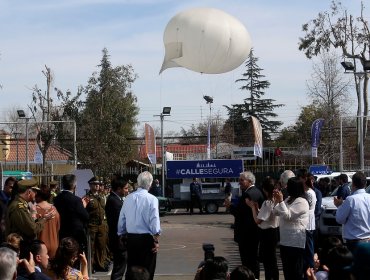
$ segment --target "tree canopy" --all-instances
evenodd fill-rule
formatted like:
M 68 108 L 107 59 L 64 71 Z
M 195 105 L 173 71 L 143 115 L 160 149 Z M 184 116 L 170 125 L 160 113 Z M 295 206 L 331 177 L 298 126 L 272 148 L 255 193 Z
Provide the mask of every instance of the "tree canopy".
M 364 140 L 366 138 L 368 113 L 369 109 L 368 104 L 368 86 L 369 76 L 363 73 L 369 70 L 370 64 L 370 31 L 368 22 L 364 15 L 364 5 L 361 3 L 361 11 L 360 15 L 356 16 L 348 13 L 347 9 L 343 7 L 339 1 L 332 1 L 329 11 L 320 12 L 317 17 L 302 25 L 302 29 L 304 36 L 299 39 L 299 50 L 304 51 L 307 58 L 311 58 L 331 49 L 338 49 L 344 58 L 352 62 L 354 69 L 353 73 L 356 84 L 357 98 L 358 102 L 357 111 L 358 116 L 362 115 L 366 118 L 364 124 L 361 128 L 362 121 L 358 118 L 357 123 L 358 130 L 357 135 L 357 144 L 359 148 L 361 129 Z M 363 87 L 360 91 L 360 84 L 363 80 Z
M 137 106 L 137 100 L 131 89 L 132 85 L 137 77 L 131 65 L 125 65 L 112 67 L 107 49 L 102 50 L 103 55 L 99 66 L 99 71 L 94 73 L 88 82 L 87 86 L 83 88 L 83 93 L 86 94 L 86 101 L 83 108 L 78 117 L 79 131 L 78 143 L 79 159 L 84 165 L 90 168 L 95 172 L 99 171 L 99 174 L 107 175 L 112 172 L 118 171 L 128 159 L 131 159 L 132 154 L 136 152 L 131 146 L 127 139 L 136 135 L 135 127 L 137 123 L 137 117 L 139 110 Z
M 282 122 L 274 120 L 277 116 L 273 109 L 283 106 L 283 104 L 275 104 L 275 99 L 264 98 L 265 90 L 269 88 L 270 82 L 264 79 L 266 77 L 261 74 L 262 70 L 258 65 L 258 59 L 254 54 L 253 48 L 245 64 L 246 71 L 242 74 L 243 78 L 237 79 L 235 83 L 240 83 L 244 84 L 240 88 L 247 96 L 242 104 L 233 104 L 230 106 L 225 106 L 228 111 L 228 118 L 225 125 L 232 128 L 234 139 L 234 143 L 241 144 L 251 145 L 254 140 L 252 136 L 252 124 L 250 116 L 256 117 L 260 122 L 262 127 L 264 140 L 271 140 L 273 133 L 275 133 L 282 124 Z

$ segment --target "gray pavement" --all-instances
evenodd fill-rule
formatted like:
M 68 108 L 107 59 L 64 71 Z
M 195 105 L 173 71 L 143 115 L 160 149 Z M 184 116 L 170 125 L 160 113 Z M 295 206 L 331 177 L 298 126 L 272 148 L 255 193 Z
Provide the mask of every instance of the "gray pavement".
M 229 227 L 233 222 L 233 218 L 230 214 L 225 214 L 224 209 L 220 209 L 220 214 L 208 215 L 200 215 L 196 213 L 193 215 L 188 215 L 184 210 L 176 210 L 177 214 L 172 213 L 161 218 L 162 234 L 160 240 L 160 250 L 158 254 L 155 280 L 192 280 L 199 264 L 204 258 L 204 254 L 202 248 L 202 243 L 212 243 L 215 247 L 215 255 L 224 256 L 229 262 L 230 271 L 240 264 L 240 260 L 237 246 L 233 239 L 233 230 Z M 97 273 L 92 276 L 96 279 L 110 279 L 106 273 Z M 260 279 L 264 279 L 264 274 L 262 269 Z

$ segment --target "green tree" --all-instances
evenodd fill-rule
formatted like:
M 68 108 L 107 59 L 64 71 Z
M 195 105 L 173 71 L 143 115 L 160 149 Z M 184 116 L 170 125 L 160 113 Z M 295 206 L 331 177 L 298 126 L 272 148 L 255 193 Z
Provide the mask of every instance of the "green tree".
M 182 138 L 182 143 L 187 144 L 206 144 L 207 142 L 208 129 L 209 119 L 208 120 L 201 122 L 197 124 L 192 124 L 190 128 L 188 129 L 181 127 L 180 135 L 183 139 Z M 225 136 L 223 133 L 224 120 L 222 118 L 219 112 L 211 116 L 211 128 L 210 126 L 211 144 L 215 145 L 220 142 L 225 140 Z
M 365 7 L 361 3 L 361 14 L 358 16 L 354 16 L 348 13 L 346 9 L 337 1 L 333 1 L 329 11 L 320 12 L 316 18 L 306 23 L 302 27 L 305 36 L 299 39 L 299 50 L 304 51 L 306 56 L 310 59 L 318 54 L 331 49 L 339 49 L 344 58 L 350 59 L 353 63 L 355 67 L 355 72 L 365 72 L 368 67 L 370 38 L 370 31 L 368 22 L 363 13 Z M 364 140 L 366 137 L 367 128 L 368 104 L 368 83 L 369 79 L 368 75 L 362 75 L 354 74 L 354 78 L 356 85 L 358 105 L 357 110 L 357 115 L 364 115 L 366 119 L 362 128 L 359 124 L 359 119 L 357 124 L 358 130 L 357 145 L 359 148 L 360 138 L 360 129 L 362 129 Z M 363 78 L 363 108 L 361 108 L 361 102 L 360 83 Z
M 317 106 L 313 104 L 309 104 L 309 105 L 301 107 L 301 111 L 294 125 L 289 126 L 283 129 L 279 135 L 276 140 L 277 146 L 283 146 L 305 148 L 309 148 L 311 144 L 311 128 L 313 121 L 319 118 L 323 118 L 323 111 Z
M 242 104 L 234 104 L 230 106 L 224 106 L 227 108 L 229 117 L 225 126 L 233 128 L 234 142 L 237 144 L 242 144 L 251 145 L 254 140 L 251 136 L 253 135 L 252 124 L 250 116 L 254 116 L 260 121 L 263 131 L 263 138 L 268 141 L 272 139 L 272 134 L 275 133 L 282 124 L 280 121 L 272 120 L 278 116 L 274 111 L 274 109 L 283 106 L 283 104 L 274 104 L 275 100 L 273 99 L 263 98 L 265 94 L 265 90 L 269 88 L 270 84 L 268 80 L 264 80 L 265 76 L 261 74 L 262 69 L 257 65 L 258 58 L 254 56 L 253 48 L 245 64 L 246 68 L 246 72 L 242 74 L 243 78 L 236 80 L 237 84 L 240 82 L 244 84 L 239 88 L 244 92 L 247 91 L 247 96 Z
M 107 49 L 105 47 L 102 51 L 103 55 L 99 67 L 99 72 L 95 72 L 89 80 L 88 84 L 83 91 L 87 96 L 84 108 L 79 116 L 79 137 L 78 141 L 79 159 L 83 164 L 102 176 L 106 176 L 113 172 L 120 170 L 124 163 L 131 158 L 134 152 L 128 139 L 136 135 L 135 128 L 137 121 L 138 110 L 136 97 L 132 92 L 131 87 L 137 77 L 131 65 L 126 65 L 114 67 L 111 64 Z
M 45 65 L 45 70 L 42 71 L 46 79 L 46 89 L 43 90 L 36 85 L 32 88 L 32 101 L 29 106 L 34 124 L 36 133 L 35 137 L 39 148 L 43 156 L 43 171 L 46 172 L 46 155 L 48 150 L 52 144 L 56 144 L 73 152 L 73 124 L 64 121 L 73 121 L 73 117 L 70 112 L 79 106 L 81 93 L 80 88 L 74 96 L 70 91 L 64 92 L 57 88 L 53 88 L 53 75 L 51 69 Z M 56 95 L 58 102 L 53 99 L 53 92 L 56 92 Z M 68 137 L 71 141 L 63 141 Z

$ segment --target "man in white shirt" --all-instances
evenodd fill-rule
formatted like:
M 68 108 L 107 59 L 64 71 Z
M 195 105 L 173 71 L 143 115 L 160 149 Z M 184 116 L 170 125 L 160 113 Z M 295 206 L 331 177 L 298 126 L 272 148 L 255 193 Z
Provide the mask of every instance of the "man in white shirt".
M 352 194 L 345 199 L 334 197 L 334 203 L 338 208 L 336 214 L 336 221 L 344 226 L 343 231 L 343 238 L 345 241 L 347 247 L 353 252 L 359 243 L 370 243 L 370 194 L 367 194 L 364 188 L 366 187 L 366 176 L 361 172 L 356 172 L 352 178 Z
M 159 215 L 158 200 L 157 198 L 148 192 L 153 182 L 153 178 L 150 172 L 146 171 L 139 174 L 137 181 L 139 186 L 137 190 L 126 197 L 125 201 L 121 210 L 118 223 L 118 236 L 124 235 L 127 236 L 127 270 L 134 266 L 140 266 L 144 267 L 149 271 L 151 280 L 153 279 L 156 265 L 156 258 L 159 247 L 159 236 L 161 232 Z M 126 273 L 126 280 L 132 280 L 128 278 Z

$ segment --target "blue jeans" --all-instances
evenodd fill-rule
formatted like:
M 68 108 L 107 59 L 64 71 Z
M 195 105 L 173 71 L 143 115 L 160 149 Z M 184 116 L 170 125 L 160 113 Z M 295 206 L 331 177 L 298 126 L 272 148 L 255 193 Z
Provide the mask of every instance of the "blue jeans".
M 313 268 L 314 266 L 314 230 L 306 230 L 306 235 L 305 254 L 304 260 L 305 264 L 305 269 L 307 269 L 309 267 Z

